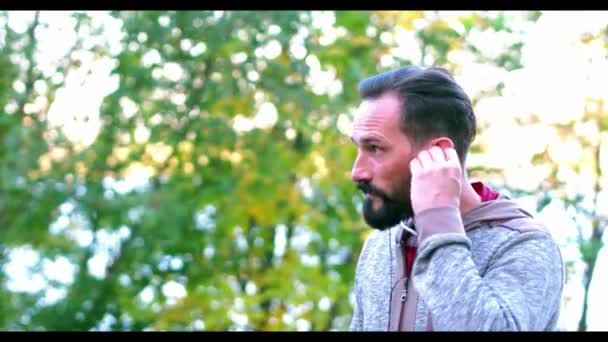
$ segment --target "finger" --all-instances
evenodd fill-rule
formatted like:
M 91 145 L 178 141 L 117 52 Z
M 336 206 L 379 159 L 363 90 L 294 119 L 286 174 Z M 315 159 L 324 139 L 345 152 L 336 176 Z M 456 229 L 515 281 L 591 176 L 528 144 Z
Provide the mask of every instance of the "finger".
M 418 158 L 413 158 L 410 162 L 410 169 L 411 175 L 414 175 L 419 174 L 422 169 L 422 166 L 419 161 Z
M 459 158 L 457 153 L 455 149 L 451 148 L 448 148 L 444 150 L 446 155 L 448 163 L 453 163 L 460 164 Z
M 429 149 L 429 155 L 430 153 L 432 159 L 436 162 L 443 162 L 447 161 L 447 157 L 442 148 L 441 148 L 437 146 L 434 146 Z
M 418 154 L 417 158 L 420 162 L 420 163 L 423 168 L 430 167 L 431 164 L 432 166 L 433 160 L 428 150 L 423 150 Z

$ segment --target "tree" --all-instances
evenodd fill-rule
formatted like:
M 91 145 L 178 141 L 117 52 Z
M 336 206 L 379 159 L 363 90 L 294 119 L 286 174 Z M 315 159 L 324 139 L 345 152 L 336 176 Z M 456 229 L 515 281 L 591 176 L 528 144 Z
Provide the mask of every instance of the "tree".
M 361 200 L 348 176 L 355 152 L 346 135 L 358 97 L 356 84 L 364 77 L 401 64 L 444 65 L 457 74 L 459 66 L 449 54 L 459 50 L 498 68 L 517 69 L 521 44 L 506 45 L 504 53 L 489 57 L 468 40 L 475 29 L 518 35 L 504 15 L 484 12 L 459 14 L 448 21 L 433 12 L 158 12 L 112 12 L 112 21 L 99 15 L 75 12 L 69 15 L 76 38 L 53 72 L 42 72 L 38 35 L 49 29 L 49 13 L 36 13 L 25 32 L 15 32 L 5 20 L 0 23 L 6 33 L 0 60 L 4 71 L 0 80 L 0 105 L 14 111 L 0 117 L 2 184 L 0 188 L 0 221 L 3 228 L 2 261 L 5 265 L 14 252 L 27 247 L 41 255 L 35 266 L 48 280 L 45 289 L 28 294 L 9 288 L 6 272 L 0 273 L 1 326 L 7 329 L 80 330 L 182 330 L 193 329 L 216 330 L 343 330 L 349 325 L 351 310 L 349 299 L 357 257 L 368 231 L 359 214 Z M 98 129 L 84 135 L 55 108 L 72 75 L 93 75 L 98 65 L 112 65 L 107 93 L 97 114 L 74 113 L 80 128 L 98 125 Z M 43 272 L 45 263 L 63 260 L 74 267 L 72 279 L 64 282 Z M 403 34 L 413 36 L 420 61 L 398 53 Z M 120 23 L 121 41 L 106 37 L 107 29 Z M 500 92 L 498 81 L 484 92 Z M 48 289 L 61 293 L 52 301 Z

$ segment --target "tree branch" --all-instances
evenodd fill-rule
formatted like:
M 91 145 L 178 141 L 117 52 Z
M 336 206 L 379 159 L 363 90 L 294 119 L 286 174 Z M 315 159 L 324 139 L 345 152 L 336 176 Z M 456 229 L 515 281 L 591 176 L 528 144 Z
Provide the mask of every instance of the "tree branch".
M 24 107 L 28 99 L 28 95 L 30 95 L 33 89 L 34 83 L 34 74 L 35 62 L 33 58 L 36 46 L 35 33 L 36 28 L 39 24 L 39 11 L 36 11 L 34 19 L 32 25 L 28 28 L 27 33 L 28 41 L 29 39 L 28 45 L 25 51 L 25 57 L 29 63 L 25 78 L 25 90 L 23 96 L 20 101 L 18 101 L 19 114 L 25 115 Z

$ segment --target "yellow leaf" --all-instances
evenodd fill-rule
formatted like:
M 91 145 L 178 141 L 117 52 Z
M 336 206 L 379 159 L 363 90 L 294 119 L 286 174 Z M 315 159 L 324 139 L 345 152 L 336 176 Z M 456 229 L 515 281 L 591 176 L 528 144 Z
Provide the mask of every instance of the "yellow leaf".
M 417 19 L 421 19 L 425 17 L 424 11 L 403 11 L 398 14 L 395 22 L 399 26 L 409 31 L 415 30 L 414 21 Z

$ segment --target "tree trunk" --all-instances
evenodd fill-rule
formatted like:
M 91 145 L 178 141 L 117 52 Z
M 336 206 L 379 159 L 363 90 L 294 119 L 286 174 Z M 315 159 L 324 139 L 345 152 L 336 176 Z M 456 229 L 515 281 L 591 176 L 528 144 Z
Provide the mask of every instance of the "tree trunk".
M 587 255 L 583 254 L 584 262 L 587 263 L 583 280 L 584 290 L 584 297 L 582 315 L 578 327 L 578 331 L 587 331 L 587 326 L 588 294 L 591 281 L 592 282 L 596 261 L 603 244 L 602 239 L 604 229 L 602 229 L 600 219 L 597 214 L 598 202 L 598 196 L 601 189 L 600 179 L 601 179 L 600 155 L 601 147 L 601 142 L 600 140 L 595 148 L 595 178 L 594 201 L 594 208 L 592 220 L 592 235 L 589 241 Z

